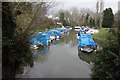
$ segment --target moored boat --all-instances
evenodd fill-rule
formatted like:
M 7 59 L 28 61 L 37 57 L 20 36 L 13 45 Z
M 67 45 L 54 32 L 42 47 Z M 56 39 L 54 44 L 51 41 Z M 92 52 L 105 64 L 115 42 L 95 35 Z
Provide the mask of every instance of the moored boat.
M 96 50 L 97 45 L 93 39 L 91 35 L 84 34 L 80 35 L 80 36 L 78 40 L 78 48 L 82 51 L 88 52 L 92 52 L 92 51 Z

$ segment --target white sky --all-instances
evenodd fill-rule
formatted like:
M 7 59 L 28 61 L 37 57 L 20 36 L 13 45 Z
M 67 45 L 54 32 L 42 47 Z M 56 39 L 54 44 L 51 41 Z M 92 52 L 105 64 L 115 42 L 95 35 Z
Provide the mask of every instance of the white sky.
M 99 1 L 101 0 L 53 0 L 56 2 L 94 2 Z M 106 2 L 118 2 L 120 0 L 103 0 Z M 44 1 L 48 1 L 50 0 L 46 0 Z
M 53 10 L 57 11 L 61 9 L 69 9 L 73 7 L 82 8 L 88 8 L 94 11 L 95 11 L 96 7 L 96 2 L 101 0 L 10 0 L 13 1 L 20 1 L 21 3 L 21 1 L 25 2 L 23 1 L 27 2 L 25 1 L 31 2 L 38 1 L 36 2 L 40 1 L 38 2 L 44 1 L 42 2 L 47 2 L 51 1 L 58 2 L 57 6 L 53 8 L 52 12 Z M 118 10 L 118 3 L 120 0 L 103 0 L 104 2 L 104 9 L 111 7 L 113 11 L 113 13 L 116 13 Z
M 69 9 L 73 7 L 76 7 L 80 9 L 81 8 L 88 8 L 94 11 L 95 11 L 96 7 L 96 4 L 97 0 L 56 0 L 54 1 L 59 3 L 58 4 L 55 10 L 58 11 L 56 10 L 65 9 Z M 116 13 L 118 10 L 118 3 L 120 0 L 103 0 L 104 2 L 104 9 L 111 7 L 113 11 L 113 13 Z M 46 1 L 48 0 L 44 0 Z

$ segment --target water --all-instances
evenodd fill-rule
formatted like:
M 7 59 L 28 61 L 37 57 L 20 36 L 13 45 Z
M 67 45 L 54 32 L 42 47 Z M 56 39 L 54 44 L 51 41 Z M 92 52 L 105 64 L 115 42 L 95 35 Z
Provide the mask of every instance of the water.
M 91 72 L 89 63 L 90 63 L 89 59 L 87 60 L 86 61 L 87 57 L 91 54 L 88 55 L 88 54 L 81 53 L 78 51 L 77 42 L 76 36 L 74 31 L 69 31 L 71 32 L 67 34 L 64 38 L 54 42 L 49 46 L 41 48 L 37 50 L 32 50 L 33 58 L 33 67 L 32 67 L 28 69 L 29 68 L 24 68 L 23 74 L 21 75 L 19 75 L 19 77 L 26 78 L 90 78 L 91 76 L 90 77 Z M 84 57 L 85 55 L 85 59 Z

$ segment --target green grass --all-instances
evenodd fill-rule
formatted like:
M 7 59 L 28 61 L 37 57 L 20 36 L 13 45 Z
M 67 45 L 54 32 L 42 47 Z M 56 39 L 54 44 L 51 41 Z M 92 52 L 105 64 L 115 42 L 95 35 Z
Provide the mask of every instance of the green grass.
M 102 28 L 97 30 L 99 30 L 99 33 L 95 34 L 92 35 L 92 36 L 95 40 L 95 41 L 101 45 L 102 46 L 104 46 L 107 41 L 107 39 L 109 28 Z
M 97 30 L 99 30 L 99 33 L 95 34 L 94 34 L 91 36 L 95 39 L 106 40 L 108 34 L 109 28 L 102 28 Z

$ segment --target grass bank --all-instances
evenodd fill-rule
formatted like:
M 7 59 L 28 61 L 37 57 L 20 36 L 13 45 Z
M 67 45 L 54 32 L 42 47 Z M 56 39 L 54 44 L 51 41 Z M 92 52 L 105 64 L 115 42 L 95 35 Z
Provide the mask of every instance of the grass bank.
M 95 41 L 101 45 L 102 46 L 104 46 L 107 41 L 108 32 L 110 28 L 102 28 L 97 30 L 99 30 L 99 33 L 95 34 L 92 35 L 92 36 L 95 40 Z

